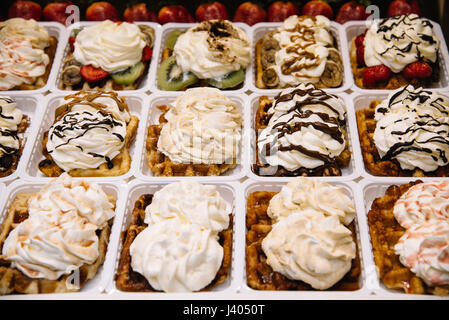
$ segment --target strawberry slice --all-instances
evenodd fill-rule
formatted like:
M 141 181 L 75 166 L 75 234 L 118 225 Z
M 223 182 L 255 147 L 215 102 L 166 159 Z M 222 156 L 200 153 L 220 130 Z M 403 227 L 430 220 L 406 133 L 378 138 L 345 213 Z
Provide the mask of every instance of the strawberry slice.
M 411 63 L 404 68 L 402 72 L 405 77 L 409 79 L 412 79 L 417 78 L 422 79 L 427 78 L 431 76 L 433 71 L 431 66 L 427 63 L 423 61 L 419 61 Z
M 364 52 L 365 48 L 364 45 L 362 45 L 356 48 L 357 60 L 357 64 L 360 68 L 361 67 L 365 66 Z
M 355 40 L 355 44 L 357 48 L 364 45 L 365 34 L 359 34 L 361 35 L 357 36 Z
M 68 41 L 69 41 L 70 48 L 73 53 L 74 50 L 74 45 L 76 38 L 75 36 L 70 36 Z
M 145 46 L 143 50 L 142 57 L 141 61 L 147 61 L 151 59 L 153 53 L 152 49 L 148 46 Z
M 109 73 L 100 68 L 95 67 L 91 65 L 85 65 L 81 67 L 80 72 L 84 79 L 88 82 L 95 82 L 100 80 L 103 79 L 109 75 Z
M 363 77 L 363 82 L 364 86 L 368 87 L 372 86 L 378 82 L 386 81 L 390 78 L 391 74 L 391 71 L 387 66 L 383 65 L 379 65 L 375 66 L 369 67 L 364 70 Z

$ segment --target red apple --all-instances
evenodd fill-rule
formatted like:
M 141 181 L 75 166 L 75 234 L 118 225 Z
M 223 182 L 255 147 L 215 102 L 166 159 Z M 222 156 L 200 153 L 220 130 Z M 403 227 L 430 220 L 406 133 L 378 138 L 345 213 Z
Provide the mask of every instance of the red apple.
M 121 19 L 117 10 L 113 5 L 108 2 L 101 1 L 99 2 L 95 2 L 88 7 L 86 11 L 86 20 L 89 21 L 102 21 L 107 20 L 118 21 Z
M 236 22 L 242 22 L 247 24 L 251 26 L 259 22 L 264 22 L 267 18 L 267 14 L 265 10 L 259 5 L 248 1 L 241 4 L 237 9 L 235 13 L 233 21 Z
M 204 3 L 199 6 L 196 10 L 195 15 L 197 21 L 201 21 L 217 19 L 225 20 L 229 20 L 229 16 L 226 8 L 222 3 L 218 2 L 215 2 L 211 3 Z
M 333 15 L 333 11 L 329 4 L 327 2 L 320 0 L 314 0 L 307 2 L 304 6 L 302 10 L 302 14 L 305 15 L 313 16 L 320 15 L 326 16 L 327 18 L 332 19 Z
M 44 19 L 47 21 L 51 21 L 60 22 L 60 23 L 65 25 L 67 18 L 70 14 L 66 13 L 66 8 L 71 5 L 73 5 L 74 4 L 70 1 L 60 1 L 56 2 L 50 3 L 46 5 L 43 11 Z
M 12 18 L 19 17 L 26 19 L 33 19 L 37 21 L 40 21 L 42 16 L 42 10 L 41 6 L 37 3 L 32 1 L 22 1 L 20 0 L 15 2 L 9 7 L 8 14 L 8 18 Z
M 157 18 L 155 13 L 147 8 L 145 3 L 139 3 L 125 9 L 124 13 L 124 17 L 125 21 L 129 22 L 138 21 L 148 21 L 157 22 Z
M 355 1 L 351 1 L 342 5 L 339 10 L 335 21 L 342 24 L 348 21 L 359 20 L 365 20 L 369 16 L 366 12 L 366 7 L 363 5 Z
M 268 9 L 268 21 L 271 22 L 282 22 L 287 18 L 292 15 L 299 15 L 299 9 L 292 2 L 288 1 L 276 1 L 271 4 Z
M 172 5 L 170 6 L 165 6 L 161 8 L 158 14 L 158 19 L 159 23 L 163 24 L 171 22 L 187 23 L 194 22 L 194 19 L 185 7 L 181 5 Z
M 394 0 L 390 5 L 388 9 L 388 17 L 410 14 L 414 13 L 418 15 L 421 15 L 421 10 L 419 4 L 417 0 Z

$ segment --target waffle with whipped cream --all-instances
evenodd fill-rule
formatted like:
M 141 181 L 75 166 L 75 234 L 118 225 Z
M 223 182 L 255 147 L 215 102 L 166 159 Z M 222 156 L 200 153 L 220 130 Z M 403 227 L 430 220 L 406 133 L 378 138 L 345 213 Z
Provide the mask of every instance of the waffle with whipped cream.
M 13 98 L 5 96 L 0 96 L 0 177 L 6 177 L 13 173 L 17 168 L 25 142 L 25 138 L 23 136 L 29 126 L 30 120 L 27 115 L 23 114 L 21 110 L 17 108 L 17 104 Z
M 364 162 L 367 171 L 376 176 L 412 176 L 419 177 L 430 176 L 447 177 L 449 173 L 449 128 L 447 127 L 449 107 L 449 99 L 441 94 L 409 85 L 393 92 L 383 101 L 374 100 L 370 104 L 369 108 L 357 110 L 356 115 L 361 148 Z
M 218 176 L 236 167 L 240 150 L 242 116 L 236 104 L 216 88 L 190 88 L 175 100 L 170 106 L 157 106 L 162 112 L 159 118 L 159 123 L 149 126 L 146 144 L 147 162 L 154 176 Z
M 256 65 L 255 76 L 255 86 L 261 89 L 268 89 L 294 87 L 302 83 L 314 83 L 317 88 L 332 88 L 342 86 L 344 75 L 342 59 L 337 47 L 335 39 L 330 29 L 330 20 L 323 16 L 293 16 L 287 18 L 279 28 L 268 32 L 256 43 L 255 52 Z
M 78 30 L 76 34 L 71 34 L 75 41 L 70 46 L 61 66 L 60 74 L 60 78 L 58 82 L 58 87 L 63 90 L 103 90 L 107 91 L 114 90 L 137 90 L 143 79 L 147 75 L 151 59 L 143 60 L 146 48 L 152 49 L 155 41 L 155 33 L 153 28 L 145 25 L 133 24 L 124 22 L 119 24 L 108 20 L 101 23 Z M 143 63 L 143 72 L 130 84 L 119 81 L 115 81 L 113 77 L 114 73 L 120 73 L 132 68 L 139 63 Z M 83 77 L 81 70 L 82 66 L 86 66 L 91 65 L 102 69 L 103 72 L 108 72 L 107 76 L 99 80 L 89 81 Z
M 322 182 L 305 178 L 297 178 L 282 188 L 281 192 L 256 191 L 248 195 L 246 209 L 246 275 L 248 286 L 258 290 L 317 290 L 350 291 L 358 290 L 361 269 L 355 229 L 354 217 L 355 213 L 352 203 L 339 189 Z
M 426 294 L 449 295 L 449 279 L 447 256 L 449 245 L 449 226 L 447 213 L 439 209 L 447 204 L 449 196 L 449 184 L 445 181 L 438 181 L 426 183 L 419 180 L 405 184 L 389 186 L 381 197 L 376 198 L 373 202 L 367 216 L 374 258 L 379 278 L 387 288 L 400 290 L 410 294 Z
M 63 98 L 67 101 L 55 110 L 55 119 L 53 125 L 44 134 L 42 142 L 42 152 L 45 159 L 39 162 L 38 169 L 47 176 L 52 177 L 58 176 L 64 172 L 68 172 L 71 176 L 84 177 L 95 176 L 100 177 L 122 175 L 129 171 L 131 164 L 130 148 L 136 135 L 139 121 L 138 117 L 130 114 L 129 109 L 124 97 L 119 97 L 116 92 L 94 91 L 81 91 Z
M 54 36 L 50 36 L 45 28 L 41 26 L 33 19 L 26 20 L 22 18 L 12 18 L 0 23 L 0 59 L 1 63 L 0 72 L 0 90 L 35 90 L 41 88 L 46 85 L 53 64 L 58 42 Z
M 257 139 L 256 146 L 256 159 L 252 170 L 257 174 L 263 176 L 337 176 L 342 174 L 341 169 L 349 165 L 351 154 L 348 143 L 346 127 L 346 108 L 343 101 L 339 97 L 328 94 L 311 84 L 301 85 L 293 89 L 286 89 L 273 99 L 263 96 L 259 98 L 259 104 L 255 121 L 255 127 Z
M 1 225 L 0 242 L 1 253 L 0 258 L 0 294 L 29 294 L 73 292 L 78 291 L 91 279 L 97 274 L 98 268 L 104 263 L 115 207 L 115 197 L 105 194 L 98 185 L 80 181 L 76 182 L 64 175 L 46 186 L 36 194 L 20 193 L 15 196 Z M 57 199 L 61 196 L 70 201 L 62 211 Z M 51 241 L 54 246 L 50 247 L 45 243 Z
M 226 280 L 229 274 L 232 261 L 233 221 L 233 215 L 225 212 L 222 207 L 223 203 L 217 197 L 217 193 L 212 186 L 203 186 L 194 182 L 182 182 L 169 185 L 152 195 L 148 194 L 141 195 L 137 200 L 131 215 L 131 222 L 122 235 L 122 247 L 117 270 L 115 277 L 116 285 L 119 290 L 131 292 L 141 292 L 164 291 L 168 292 L 191 291 L 208 291 Z M 190 225 L 202 224 L 201 229 L 213 229 L 213 240 L 208 240 L 208 247 L 213 248 L 217 243 L 222 247 L 223 253 L 221 262 L 217 261 L 218 270 L 211 269 L 210 265 L 215 258 L 215 253 L 206 253 L 209 249 L 202 248 L 207 240 L 199 229 L 195 233 L 202 234 L 202 243 L 196 243 L 201 249 L 194 264 L 188 263 L 191 249 L 191 231 L 184 229 L 175 221 L 180 213 L 172 210 L 167 205 L 167 198 L 171 198 L 173 204 L 172 209 L 180 205 L 185 206 L 186 201 L 196 204 L 186 207 L 183 220 L 187 219 Z M 220 214 L 214 215 L 211 210 L 201 219 L 195 218 L 195 214 L 208 206 L 213 206 L 221 202 L 214 212 Z M 149 230 L 152 239 L 145 240 L 145 236 L 138 240 L 138 235 Z M 180 233 L 182 238 L 171 239 L 164 230 L 175 234 Z M 158 248 L 168 250 L 172 253 L 160 253 Z M 208 192 L 200 199 L 197 192 Z M 186 261 L 184 266 L 178 264 L 179 261 Z M 209 258 L 204 258 L 203 254 L 208 254 Z M 146 273 L 146 270 L 159 271 Z M 165 275 L 164 269 L 171 274 Z M 205 220 L 211 224 L 205 225 Z M 220 219 L 229 221 L 224 223 Z M 177 252 L 182 255 L 176 257 Z M 181 246 L 175 250 L 176 245 Z
M 367 30 L 363 41 L 364 49 L 363 57 L 364 63 L 360 65 L 357 59 L 357 52 L 356 37 L 351 40 L 350 47 L 350 61 L 355 83 L 359 88 L 380 89 L 397 89 L 410 84 L 416 87 L 430 87 L 434 82 L 438 82 L 440 77 L 439 54 L 439 41 L 433 31 L 433 27 L 429 20 L 420 17 L 414 14 L 386 18 L 375 21 Z M 366 87 L 363 81 L 363 76 L 367 67 L 379 66 L 377 65 L 385 65 L 391 70 L 391 74 L 388 80 L 380 81 Z M 429 64 L 432 69 L 432 73 L 430 77 L 422 78 L 423 77 L 406 78 L 402 72 L 410 63 L 424 61 Z

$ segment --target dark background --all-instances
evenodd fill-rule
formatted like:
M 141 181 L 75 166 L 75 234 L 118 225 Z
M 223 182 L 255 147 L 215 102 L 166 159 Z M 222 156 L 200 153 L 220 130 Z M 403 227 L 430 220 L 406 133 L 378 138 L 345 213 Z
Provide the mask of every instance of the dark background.
M 211 2 L 213 1 L 195 0 L 168 0 L 154 1 L 132 0 L 109 0 L 122 14 L 126 7 L 136 3 L 146 2 L 148 8 L 157 13 L 161 7 L 166 5 L 181 4 L 187 8 L 193 17 L 197 6 L 204 2 Z M 444 9 L 440 12 L 438 4 L 440 0 L 418 0 L 421 7 L 423 16 L 441 24 L 447 43 L 449 38 L 449 0 L 444 0 Z M 231 1 L 227 0 L 217 0 L 224 4 L 227 8 L 231 18 L 232 18 L 237 7 L 246 0 Z M 381 17 L 386 17 L 388 6 L 393 0 L 370 0 L 371 4 L 376 5 L 380 8 Z M 80 7 L 81 20 L 85 20 L 84 15 L 87 8 L 90 4 L 100 0 L 72 0 L 72 2 Z M 0 16 L 3 16 L 3 19 L 7 18 L 7 13 L 9 6 L 15 1 L 11 0 L 7 1 L 0 0 Z M 333 9 L 335 17 L 341 5 L 349 0 L 327 0 Z M 276 0 L 252 0 L 252 2 L 257 2 L 267 9 L 270 3 Z M 290 0 L 301 8 L 309 0 Z M 38 3 L 44 8 L 46 4 L 54 1 L 48 0 L 32 0 Z

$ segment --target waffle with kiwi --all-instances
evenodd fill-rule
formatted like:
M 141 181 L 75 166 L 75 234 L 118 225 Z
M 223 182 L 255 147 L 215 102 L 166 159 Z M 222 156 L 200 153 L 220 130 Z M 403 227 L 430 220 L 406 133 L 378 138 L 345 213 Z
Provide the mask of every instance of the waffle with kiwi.
M 91 279 L 95 277 L 99 268 L 104 262 L 111 230 L 112 218 L 107 225 L 102 229 L 97 231 L 97 235 L 99 239 L 98 246 L 99 255 L 95 262 L 91 264 L 83 264 L 78 270 L 79 274 L 78 283 L 73 284 L 71 280 L 73 276 L 73 272 L 67 275 L 62 275 L 58 280 L 50 280 L 42 278 L 30 278 L 18 269 L 11 266 L 11 263 L 0 256 L 0 295 L 15 294 L 42 294 L 57 293 L 74 292 L 78 291 Z M 7 212 L 7 214 L 1 226 L 0 241 L 0 249 L 2 248 L 5 241 L 11 231 L 19 224 L 28 218 L 28 203 L 33 194 L 23 193 L 19 193 L 13 200 Z M 113 204 L 115 209 L 115 199 L 112 195 L 108 195 L 108 200 Z
M 283 88 L 280 83 L 279 77 L 276 71 L 271 67 L 275 65 L 275 58 L 276 52 L 280 50 L 280 46 L 277 40 L 273 36 L 277 31 L 273 30 L 266 33 L 262 38 L 257 41 L 255 48 L 256 69 L 255 72 L 255 84 L 258 89 L 276 89 Z M 339 87 L 343 84 L 344 72 L 342 59 L 337 47 L 335 39 L 333 36 L 334 46 L 327 49 L 329 51 L 325 68 L 319 80 L 315 85 L 318 88 L 334 88 Z M 288 72 L 289 68 L 285 68 L 285 72 Z
M 155 38 L 155 33 L 153 28 L 145 25 L 138 25 L 140 30 L 144 35 L 146 46 L 143 50 L 142 56 L 142 60 L 134 65 L 124 70 L 120 70 L 113 73 L 108 73 L 100 68 L 96 68 L 90 65 L 84 66 L 74 58 L 73 50 L 74 52 L 73 44 L 80 29 L 75 29 L 69 39 L 69 46 L 67 54 L 63 61 L 60 76 L 58 87 L 63 90 L 86 90 L 99 89 L 107 91 L 113 90 L 117 91 L 122 90 L 137 90 L 148 71 L 152 56 L 152 50 Z
M 267 258 L 262 249 L 262 241 L 270 231 L 273 223 L 272 219 L 268 216 L 267 211 L 270 201 L 277 193 L 265 191 L 258 191 L 250 194 L 247 199 L 246 210 L 246 274 L 247 284 L 252 288 L 258 290 L 297 290 L 301 291 L 310 290 L 315 290 L 308 284 L 299 280 L 292 280 L 279 273 L 274 271 L 267 263 Z M 361 268 L 358 245 L 356 245 L 356 257 L 352 261 L 352 265 L 350 271 L 338 282 L 327 290 L 334 291 L 354 291 L 359 289 L 359 283 L 361 272 Z M 354 221 L 348 227 L 351 231 L 354 242 L 357 244 Z
M 151 292 L 156 291 L 151 286 L 144 276 L 137 272 L 133 271 L 131 264 L 130 246 L 140 232 L 144 230 L 147 226 L 144 222 L 146 207 L 151 204 L 153 197 L 151 194 L 144 194 L 139 197 L 136 202 L 131 217 L 131 221 L 129 225 L 122 235 L 122 248 L 119 260 L 117 271 L 115 275 L 115 280 L 117 288 L 122 291 L 133 292 Z M 208 291 L 226 280 L 229 274 L 232 262 L 233 216 L 229 214 L 230 220 L 228 229 L 224 230 L 219 233 L 219 242 L 223 249 L 223 258 L 221 266 L 212 282 L 200 291 Z

